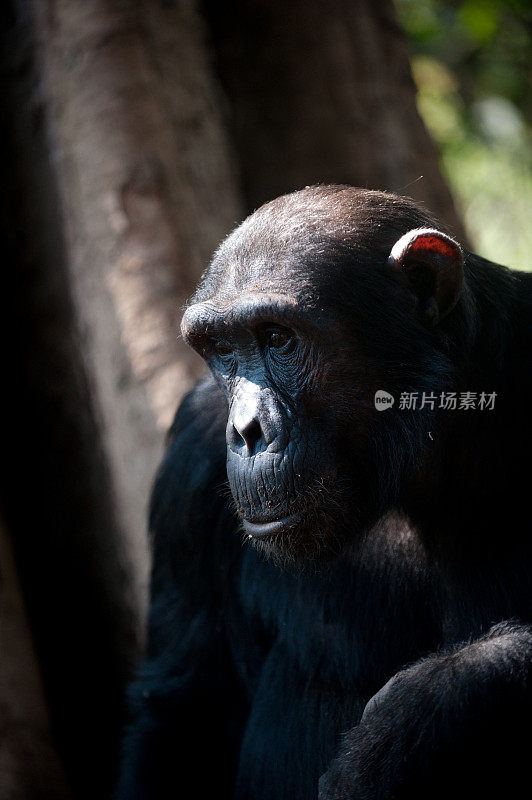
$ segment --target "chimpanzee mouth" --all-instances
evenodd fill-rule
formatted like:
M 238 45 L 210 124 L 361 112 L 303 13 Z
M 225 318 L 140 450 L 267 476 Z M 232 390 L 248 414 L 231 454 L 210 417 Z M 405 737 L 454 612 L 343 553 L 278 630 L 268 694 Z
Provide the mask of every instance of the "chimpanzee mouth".
M 298 512 L 278 519 L 262 522 L 253 522 L 246 519 L 242 519 L 243 526 L 246 533 L 255 538 L 267 538 L 278 534 L 293 528 L 301 518 L 302 514 Z

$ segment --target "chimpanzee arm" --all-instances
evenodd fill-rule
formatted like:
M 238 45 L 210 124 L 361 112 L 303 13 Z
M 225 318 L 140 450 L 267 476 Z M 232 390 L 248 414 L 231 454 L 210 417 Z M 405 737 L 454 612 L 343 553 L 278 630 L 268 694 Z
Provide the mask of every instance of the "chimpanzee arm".
M 211 379 L 207 377 L 186 397 L 179 410 L 170 433 L 171 441 L 156 481 L 151 503 L 150 526 L 153 537 L 153 565 L 147 654 L 139 675 L 129 690 L 133 721 L 125 737 L 117 800 L 154 800 L 179 796 L 179 788 L 185 785 L 194 786 L 194 796 L 203 797 L 215 786 L 217 798 L 231 797 L 237 756 L 239 722 L 241 711 L 224 634 L 224 616 L 230 594 L 231 561 L 238 556 L 241 547 L 234 518 L 223 496 L 225 477 L 225 401 Z
M 493 627 L 486 636 L 447 653 L 431 656 L 396 674 L 368 703 L 360 724 L 346 735 L 339 755 L 320 781 L 319 800 L 368 800 L 433 798 L 494 798 L 519 796 L 519 787 L 526 784 L 531 749 L 532 687 L 532 628 L 514 623 L 502 623 Z

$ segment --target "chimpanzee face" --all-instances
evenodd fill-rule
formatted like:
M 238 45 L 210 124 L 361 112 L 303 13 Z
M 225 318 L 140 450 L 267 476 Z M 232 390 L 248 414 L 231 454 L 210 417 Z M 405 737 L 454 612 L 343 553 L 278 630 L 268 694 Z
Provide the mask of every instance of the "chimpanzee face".
M 279 198 L 253 214 L 222 244 L 185 314 L 182 326 L 184 338 L 204 357 L 228 400 L 227 443 L 227 472 L 233 498 L 245 532 L 257 545 L 279 556 L 300 559 L 339 552 L 400 499 L 402 489 L 424 455 L 423 418 L 405 415 L 392 408 L 383 414 L 375 409 L 374 398 L 376 390 L 405 391 L 414 385 L 436 391 L 452 382 L 452 367 L 437 323 L 457 302 L 462 271 L 453 272 L 445 260 L 445 247 L 453 266 L 462 256 L 457 244 L 435 230 L 418 231 L 429 222 L 419 211 L 413 220 L 411 206 L 401 215 L 386 194 L 368 193 L 342 198 L 342 187 L 322 187 Z M 406 263 L 404 254 L 413 250 L 417 260 Z M 445 288 L 439 291 L 434 274 Z

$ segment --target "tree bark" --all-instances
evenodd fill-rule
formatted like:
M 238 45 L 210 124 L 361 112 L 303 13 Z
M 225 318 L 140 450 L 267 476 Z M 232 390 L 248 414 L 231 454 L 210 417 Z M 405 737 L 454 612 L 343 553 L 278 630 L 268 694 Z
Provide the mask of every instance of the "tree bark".
M 4 270 L 2 340 L 6 344 L 3 368 L 7 381 L 3 394 L 2 510 L 21 585 L 50 714 L 52 733 L 77 797 L 101 797 L 109 790 L 115 765 L 118 736 L 123 723 L 123 688 L 136 652 L 136 611 L 130 588 L 132 581 L 128 555 L 114 510 L 109 470 L 101 442 L 99 417 L 82 353 L 83 345 L 75 315 L 65 261 L 63 229 L 54 172 L 46 137 L 44 98 L 40 90 L 34 24 L 23 3 L 3 19 L 0 66 L 3 114 L 0 147 L 3 178 L 0 184 L 0 224 Z M 46 741 L 38 733 L 31 738 L 35 753 L 4 742 L 6 776 L 18 774 L 20 798 L 27 796 L 32 765 L 52 760 Z M 5 676 L 30 669 L 21 651 L 5 648 L 0 653 L 0 668 Z M 28 726 L 39 732 L 43 723 L 43 709 L 27 704 L 20 712 L 34 715 Z M 7 542 L 0 555 L 1 567 L 7 581 L 12 570 L 11 550 Z M 58 787 L 50 773 L 51 786 L 42 786 L 42 795 L 53 796 Z M 7 725 L 13 713 L 4 697 L 3 722 Z M 10 682 L 5 690 L 13 703 L 19 688 Z M 11 621 L 19 627 L 19 635 L 25 636 L 22 615 Z M 27 691 L 37 692 L 28 675 Z
M 163 437 L 182 394 L 193 385 L 203 370 L 202 362 L 179 339 L 180 311 L 219 241 L 242 217 L 228 148 L 203 48 L 201 26 L 192 4 L 118 0 L 45 0 L 36 4 L 59 183 L 67 220 L 70 271 L 76 307 L 84 335 L 83 354 L 93 379 L 102 418 L 104 445 L 110 462 L 118 514 L 127 535 L 137 574 L 137 592 L 141 609 L 145 606 L 149 567 L 145 530 L 146 506 L 149 490 L 161 453 Z
M 5 512 L 51 715 L 53 733 L 76 797 L 107 797 L 111 789 L 124 713 L 124 688 L 137 654 L 149 567 L 145 529 L 145 508 L 166 428 L 179 398 L 203 370 L 201 362 L 177 339 L 180 308 L 220 238 L 241 216 L 225 141 L 201 43 L 201 29 L 188 3 L 177 8 L 150 3 L 46 0 L 10 6 L 4 17 L 2 80 L 6 123 L 0 131 L 4 172 L 0 202 L 6 276 L 5 341 L 14 345 L 5 364 L 11 387 L 6 395 Z
M 277 195 L 314 183 L 344 183 L 407 194 L 428 207 L 464 240 L 465 235 L 448 189 L 439 170 L 436 150 L 416 109 L 416 89 L 411 76 L 408 47 L 390 0 L 230 0 L 221 4 L 215 0 L 204 0 L 205 15 L 209 22 L 216 67 L 227 98 L 227 115 L 239 160 L 248 211 Z

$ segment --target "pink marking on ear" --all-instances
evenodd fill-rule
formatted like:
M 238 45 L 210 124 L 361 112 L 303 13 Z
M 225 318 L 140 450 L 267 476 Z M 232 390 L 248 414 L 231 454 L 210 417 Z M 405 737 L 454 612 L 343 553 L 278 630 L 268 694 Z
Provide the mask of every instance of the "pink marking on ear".
M 389 264 L 396 268 L 401 268 L 402 264 L 412 256 L 436 254 L 457 263 L 462 262 L 462 253 L 459 244 L 450 237 L 436 229 L 424 228 L 413 229 L 402 236 L 393 246 L 388 260 Z
M 411 244 L 410 249 L 411 252 L 422 251 L 432 251 L 451 258 L 456 258 L 459 253 L 458 253 L 456 248 L 442 238 L 429 234 L 427 235 L 421 235 Z

